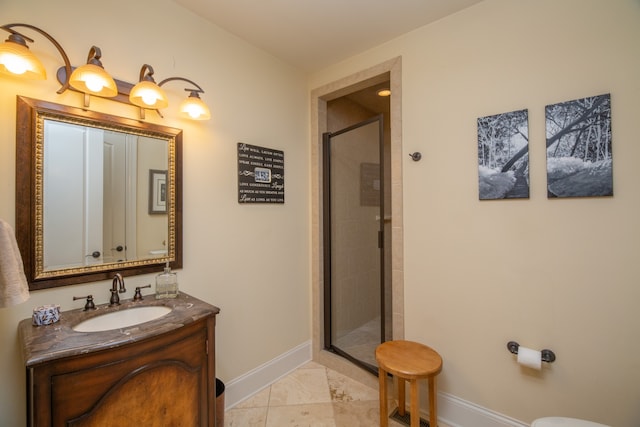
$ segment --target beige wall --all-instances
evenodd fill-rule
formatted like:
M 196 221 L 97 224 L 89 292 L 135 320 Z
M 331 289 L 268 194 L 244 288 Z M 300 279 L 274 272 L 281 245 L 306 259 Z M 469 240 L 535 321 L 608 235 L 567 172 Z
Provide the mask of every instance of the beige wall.
M 639 263 L 640 243 L 640 195 L 638 191 L 640 148 L 637 124 L 640 113 L 640 3 L 636 0 L 489 0 L 310 76 L 310 90 L 402 55 L 402 131 L 405 154 L 420 150 L 424 157 L 418 163 L 403 154 L 405 306 L 405 337 L 433 345 L 445 359 L 439 385 L 442 391 L 525 422 L 544 416 L 559 415 L 584 418 L 619 427 L 640 426 L 640 361 Z M 544 105 L 611 92 L 613 121 L 614 197 L 553 200 L 546 199 Z M 529 200 L 478 201 L 476 118 L 523 108 L 529 108 L 531 196 Z M 552 348 L 558 360 L 537 373 L 519 367 L 505 346 L 510 339 L 537 349 Z
M 64 47 L 75 66 L 84 62 L 92 43 L 102 48 L 104 67 L 116 78 L 134 83 L 144 62 L 153 65 L 157 79 L 180 75 L 196 82 L 207 91 L 202 97 L 213 111 L 209 122 L 189 122 L 178 118 L 176 108 L 186 94 L 178 81 L 165 84 L 171 102 L 162 119 L 148 111 L 146 120 L 184 129 L 184 268 L 177 273 L 181 289 L 220 307 L 217 328 L 218 376 L 228 382 L 309 340 L 308 181 L 308 98 L 305 75 L 210 24 L 168 0 L 112 1 L 105 7 L 103 1 L 69 0 L 54 2 L 38 0 L 3 0 L 0 4 L 1 24 L 23 22 L 38 26 L 53 35 Z M 59 303 L 64 310 L 83 306 L 71 298 L 92 293 L 100 304 L 108 301 L 110 283 L 102 282 L 32 293 L 31 300 L 19 306 L 0 310 L 0 426 L 25 426 L 25 386 L 16 333 L 18 321 L 30 317 L 33 306 L 49 303 Z M 59 86 L 53 77 L 62 61 L 54 47 L 41 35 L 25 30 L 35 41 L 31 49 L 40 54 L 50 77 L 47 81 L 27 82 L 0 76 L 0 217 L 15 225 L 15 100 L 17 94 L 78 107 L 83 103 L 79 93 L 55 94 Z M 237 200 L 237 141 L 285 151 L 286 201 L 284 205 L 238 205 Z M 92 97 L 91 109 L 121 116 L 138 117 L 136 108 Z M 154 282 L 153 275 L 127 278 L 128 299 L 136 286 Z

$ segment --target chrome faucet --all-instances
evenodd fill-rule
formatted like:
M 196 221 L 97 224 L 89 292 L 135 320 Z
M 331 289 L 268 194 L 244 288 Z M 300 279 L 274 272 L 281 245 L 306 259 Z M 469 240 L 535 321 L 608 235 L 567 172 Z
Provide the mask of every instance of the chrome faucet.
M 118 293 L 122 293 L 126 292 L 124 280 L 120 273 L 116 273 L 113 279 L 111 291 L 110 306 L 116 305 L 120 304 Z

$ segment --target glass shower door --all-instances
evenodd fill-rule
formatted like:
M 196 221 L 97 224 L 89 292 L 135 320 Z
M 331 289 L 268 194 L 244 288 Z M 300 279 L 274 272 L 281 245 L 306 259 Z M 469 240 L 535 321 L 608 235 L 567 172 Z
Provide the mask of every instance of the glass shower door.
M 374 350 L 385 338 L 384 266 L 383 235 L 384 230 L 383 139 L 383 117 L 380 115 L 339 131 L 323 134 L 323 222 L 324 244 L 324 343 L 327 350 L 334 352 L 373 372 L 377 372 Z

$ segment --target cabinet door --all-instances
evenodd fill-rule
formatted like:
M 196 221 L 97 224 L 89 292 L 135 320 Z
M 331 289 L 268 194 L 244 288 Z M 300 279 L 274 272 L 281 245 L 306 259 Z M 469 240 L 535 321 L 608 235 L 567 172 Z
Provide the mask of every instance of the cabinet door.
M 79 366 L 70 371 L 61 372 L 51 376 L 52 412 L 53 426 L 83 427 L 88 426 L 127 426 L 162 427 L 166 426 L 189 427 L 206 426 L 208 422 L 207 399 L 207 329 L 203 327 L 172 342 L 159 341 L 157 346 L 146 343 L 138 348 L 133 344 L 124 351 L 120 348 L 113 357 L 100 357 L 96 363 Z

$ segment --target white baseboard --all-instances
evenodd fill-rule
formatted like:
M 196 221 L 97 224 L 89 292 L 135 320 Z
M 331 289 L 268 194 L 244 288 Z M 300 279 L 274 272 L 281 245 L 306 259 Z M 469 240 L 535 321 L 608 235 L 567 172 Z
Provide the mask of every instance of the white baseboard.
M 529 427 L 529 425 L 520 421 L 480 406 L 444 392 L 438 392 L 438 418 L 444 423 L 451 427 Z
M 307 341 L 270 361 L 225 384 L 225 409 L 229 409 L 257 393 L 311 360 L 312 356 L 312 350 L 311 341 Z
M 225 384 L 225 409 L 227 410 L 246 400 L 306 363 L 312 360 L 312 341 L 307 341 L 270 361 Z M 527 424 L 462 399 L 448 393 L 438 392 L 438 418 L 444 423 L 451 427 L 530 427 Z M 422 414 L 427 419 L 428 415 Z

